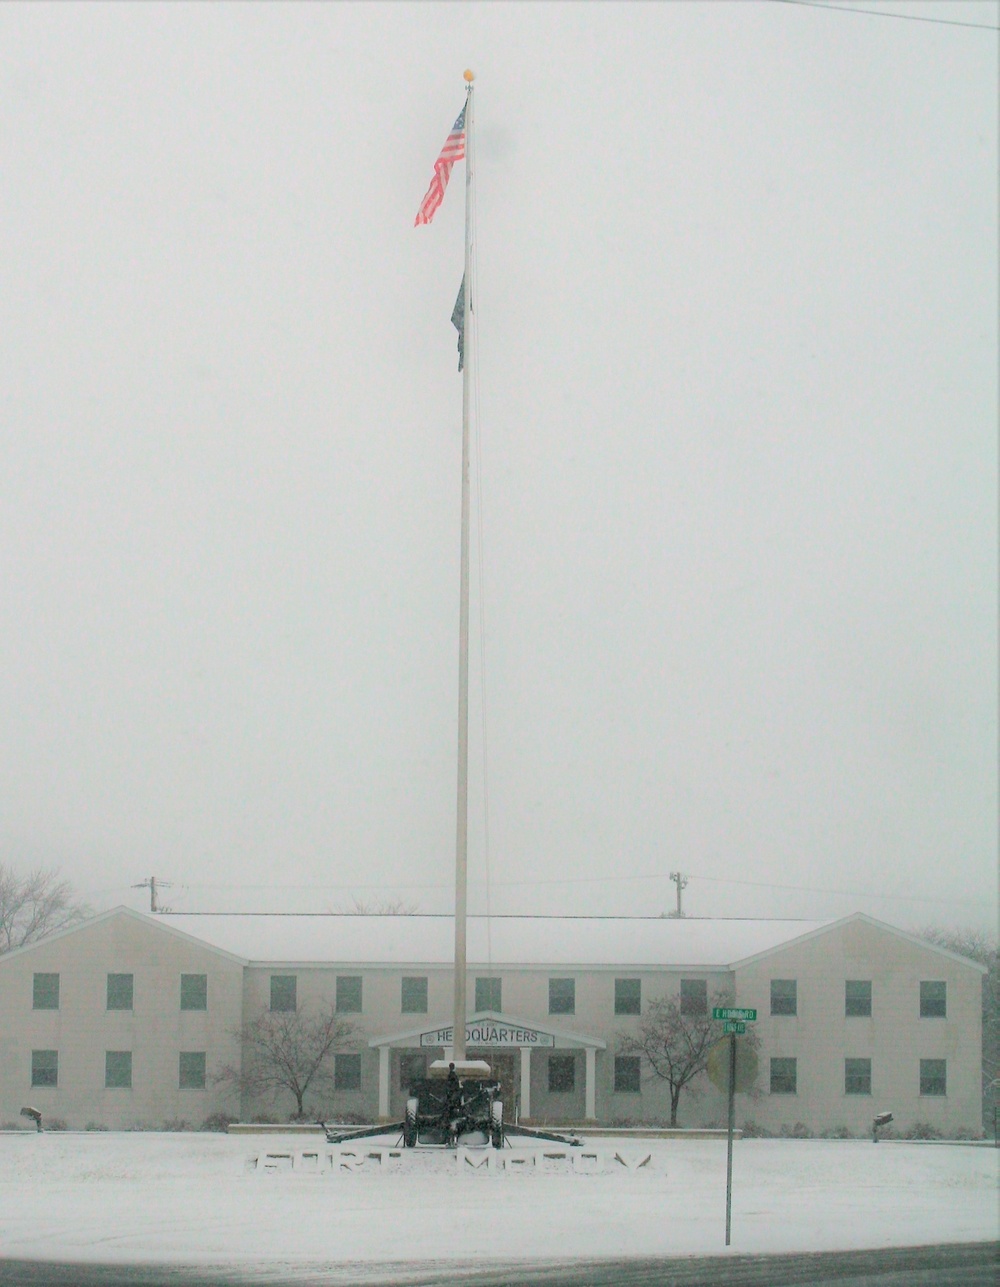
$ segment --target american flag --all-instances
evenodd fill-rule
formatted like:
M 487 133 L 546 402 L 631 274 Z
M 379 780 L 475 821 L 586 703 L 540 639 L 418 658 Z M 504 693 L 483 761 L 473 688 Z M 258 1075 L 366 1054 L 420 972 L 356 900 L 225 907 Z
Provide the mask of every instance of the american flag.
M 414 225 L 429 224 L 442 202 L 454 163 L 465 157 L 465 119 L 466 109 L 465 105 L 455 122 L 443 148 L 435 163 L 431 183 L 418 211 Z

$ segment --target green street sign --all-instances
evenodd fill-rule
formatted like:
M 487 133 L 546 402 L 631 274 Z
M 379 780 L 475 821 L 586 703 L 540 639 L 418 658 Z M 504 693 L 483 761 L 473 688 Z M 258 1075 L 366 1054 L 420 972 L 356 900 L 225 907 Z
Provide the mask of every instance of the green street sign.
M 723 1025 L 723 1034 L 744 1034 L 746 1031 L 746 1023 L 741 1021 L 725 1021 Z
M 713 1020 L 730 1020 L 744 1022 L 757 1021 L 757 1009 L 750 1008 L 714 1007 L 712 1013 Z

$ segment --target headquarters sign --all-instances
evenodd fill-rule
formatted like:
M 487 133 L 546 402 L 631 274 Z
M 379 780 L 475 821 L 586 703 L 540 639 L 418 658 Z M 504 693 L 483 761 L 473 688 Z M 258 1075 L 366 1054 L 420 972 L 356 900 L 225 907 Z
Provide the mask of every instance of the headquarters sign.
M 483 1020 L 466 1023 L 466 1047 L 530 1048 L 554 1047 L 554 1035 L 529 1028 L 511 1025 L 498 1021 Z M 420 1035 L 420 1047 L 451 1047 L 453 1043 L 454 1027 L 450 1025 Z

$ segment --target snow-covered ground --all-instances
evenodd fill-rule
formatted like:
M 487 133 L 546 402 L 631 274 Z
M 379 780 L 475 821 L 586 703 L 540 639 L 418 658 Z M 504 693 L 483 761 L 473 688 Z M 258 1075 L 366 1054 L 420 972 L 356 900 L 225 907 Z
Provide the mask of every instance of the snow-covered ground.
M 291 1267 L 334 1262 L 438 1260 L 477 1262 L 587 1257 L 724 1254 L 726 1146 L 717 1140 L 588 1140 L 599 1170 L 591 1175 L 556 1157 L 531 1169 L 459 1168 L 454 1155 L 419 1152 L 346 1171 L 319 1137 L 141 1133 L 36 1134 L 0 1134 L 0 1258 L 116 1262 L 170 1262 Z M 830 1250 L 986 1240 L 998 1237 L 998 1157 L 992 1148 L 888 1142 L 746 1140 L 734 1147 L 733 1253 Z M 293 1170 L 266 1171 L 264 1154 L 293 1154 Z M 300 1169 L 303 1150 L 318 1152 L 313 1172 Z M 633 1169 L 648 1154 L 648 1165 Z

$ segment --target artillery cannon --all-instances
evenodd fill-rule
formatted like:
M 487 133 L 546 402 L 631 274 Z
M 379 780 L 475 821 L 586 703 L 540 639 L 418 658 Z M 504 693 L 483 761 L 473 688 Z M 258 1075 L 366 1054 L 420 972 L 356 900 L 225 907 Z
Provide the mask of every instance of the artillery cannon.
M 460 1144 L 465 1146 L 502 1148 L 504 1140 L 503 1106 L 500 1082 L 490 1077 L 488 1065 L 483 1064 L 479 1070 L 468 1065 L 463 1071 L 468 1074 L 459 1078 L 454 1063 L 450 1063 L 446 1076 L 417 1079 L 410 1085 L 403 1128 L 403 1143 L 408 1149 L 420 1144 L 454 1147 Z
M 488 1063 L 466 1060 L 459 1076 L 454 1062 L 434 1061 L 429 1077 L 416 1079 L 410 1084 L 405 1117 L 402 1122 L 355 1128 L 337 1129 L 324 1126 L 327 1142 L 335 1144 L 400 1131 L 405 1149 L 423 1146 L 453 1148 L 460 1147 L 503 1147 L 509 1134 L 548 1140 L 573 1146 L 581 1145 L 577 1138 L 504 1122 L 501 1082 L 492 1077 Z

